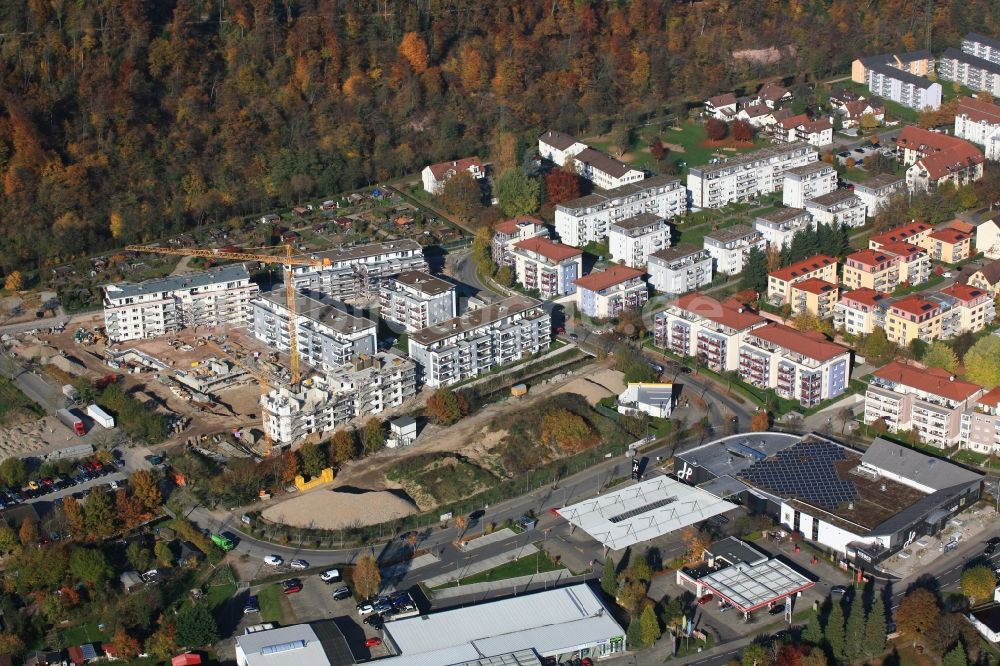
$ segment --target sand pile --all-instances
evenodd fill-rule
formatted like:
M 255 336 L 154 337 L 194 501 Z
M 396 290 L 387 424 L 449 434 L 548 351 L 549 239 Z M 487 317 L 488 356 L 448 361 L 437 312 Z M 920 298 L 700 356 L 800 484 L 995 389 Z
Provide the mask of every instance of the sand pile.
M 387 491 L 350 492 L 339 489 L 319 489 L 310 491 L 264 510 L 263 517 L 271 521 L 304 528 L 339 529 L 354 526 L 376 524 L 404 517 L 418 512 L 416 505 L 398 494 Z
M 0 460 L 50 448 L 58 448 L 80 444 L 79 438 L 73 433 L 54 416 L 48 416 L 41 419 L 31 416 L 25 416 L 23 420 L 17 421 L 5 428 L 0 429 Z

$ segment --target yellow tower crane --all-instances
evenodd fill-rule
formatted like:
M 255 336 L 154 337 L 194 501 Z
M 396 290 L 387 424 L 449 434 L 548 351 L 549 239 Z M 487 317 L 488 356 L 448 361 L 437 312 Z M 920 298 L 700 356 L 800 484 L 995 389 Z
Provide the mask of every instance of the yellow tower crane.
M 328 267 L 331 263 L 328 258 L 318 259 L 305 258 L 293 256 L 291 245 L 284 245 L 285 252 L 284 256 L 212 249 L 179 249 L 138 245 L 130 245 L 125 248 L 134 251 L 178 256 L 199 257 L 221 260 L 254 261 L 270 264 L 282 264 L 285 268 L 284 278 L 287 306 L 289 313 L 289 345 L 291 381 L 294 386 L 300 382 L 299 359 L 297 348 L 297 334 L 295 292 L 291 269 L 295 266 Z

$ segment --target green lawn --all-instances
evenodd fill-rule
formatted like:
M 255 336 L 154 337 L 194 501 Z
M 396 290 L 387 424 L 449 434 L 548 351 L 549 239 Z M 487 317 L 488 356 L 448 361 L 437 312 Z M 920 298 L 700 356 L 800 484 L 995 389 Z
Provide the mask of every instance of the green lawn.
M 16 413 L 25 411 L 32 412 L 40 416 L 44 415 L 44 411 L 15 386 L 11 381 L 6 378 L 0 378 L 0 424 L 4 423 L 8 418 L 13 417 Z
M 498 566 L 492 569 L 478 573 L 448 584 L 441 587 L 453 587 L 478 583 L 505 580 L 542 572 L 553 571 L 566 568 L 554 560 L 544 552 L 540 552 L 536 555 L 530 555 Z
M 287 626 L 294 623 L 289 603 L 278 584 L 272 584 L 260 590 L 257 595 L 260 607 L 260 617 L 262 622 L 278 622 L 280 626 Z
M 78 625 L 61 631 L 62 645 L 66 647 L 96 642 L 106 642 L 110 640 L 111 636 L 107 633 L 103 632 L 97 627 L 97 623 L 87 623 Z
M 843 175 L 845 179 L 854 182 L 863 182 L 871 178 L 873 174 L 863 169 L 855 168 L 845 168 Z
M 883 99 L 886 108 L 887 116 L 897 118 L 909 123 L 914 123 L 918 120 L 919 112 L 913 109 L 906 107 L 887 99 Z M 866 98 L 871 96 L 871 92 L 868 89 L 867 85 L 848 80 L 848 81 L 837 82 L 836 86 L 851 90 L 863 94 Z M 942 85 L 942 90 L 943 97 L 945 85 Z
M 955 454 L 952 458 L 954 460 L 961 463 L 978 466 L 985 465 L 991 456 L 988 455 L 969 450 L 963 449 Z

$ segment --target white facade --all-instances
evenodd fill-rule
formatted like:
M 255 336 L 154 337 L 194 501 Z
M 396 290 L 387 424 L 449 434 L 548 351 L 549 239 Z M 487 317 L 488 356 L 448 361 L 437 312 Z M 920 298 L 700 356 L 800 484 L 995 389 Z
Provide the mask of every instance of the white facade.
M 402 405 L 404 401 L 416 394 L 416 367 L 413 361 L 388 353 L 379 353 L 372 356 L 359 357 L 352 366 L 339 367 L 323 376 L 317 375 L 306 380 L 294 390 L 284 386 L 275 389 L 261 397 L 264 429 L 276 444 L 291 445 L 315 434 L 324 435 L 356 419 Z
M 464 171 L 469 173 L 472 177 L 478 180 L 486 176 L 485 168 L 478 157 L 470 157 L 426 166 L 421 173 L 423 187 L 425 191 L 431 194 L 438 194 L 449 179 L 455 175 Z
M 573 281 L 582 275 L 582 251 L 574 247 L 551 241 L 544 237 L 533 237 L 514 244 L 510 248 L 503 263 L 513 266 L 516 280 L 526 289 L 537 289 L 543 298 L 552 298 L 572 293 L 574 289 Z
M 648 299 L 648 291 L 642 270 L 619 266 L 613 266 L 602 272 L 593 272 L 576 280 L 576 304 L 579 310 L 588 316 L 600 319 L 618 317 L 622 312 L 640 309 Z
M 719 208 L 735 201 L 749 201 L 761 195 L 780 190 L 783 185 L 783 175 L 790 169 L 817 161 L 818 155 L 815 148 L 803 142 L 763 149 L 728 159 L 719 164 L 690 168 L 687 182 L 692 208 Z
M 818 161 L 809 164 L 791 169 L 785 172 L 783 181 L 782 202 L 784 206 L 801 209 L 805 207 L 805 201 L 835 191 L 837 187 L 838 180 L 837 173 L 833 166 L 822 161 Z
M 832 225 L 836 222 L 843 226 L 852 228 L 863 226 L 866 218 L 866 206 L 862 200 L 852 192 L 846 189 L 832 192 L 806 201 L 805 208 L 813 217 L 817 223 Z
M 713 259 L 707 250 L 684 244 L 671 248 L 667 248 L 649 255 L 647 267 L 650 286 L 659 291 L 670 294 L 681 294 L 694 290 L 711 283 L 713 272 Z
M 854 183 L 854 194 L 865 204 L 865 213 L 867 217 L 872 217 L 888 206 L 892 198 L 906 193 L 906 186 L 903 178 L 887 174 L 880 174 L 874 176 L 866 181 Z
M 294 286 L 300 290 L 308 290 L 328 295 L 341 300 L 377 296 L 380 279 L 411 270 L 428 271 L 428 266 L 421 245 L 414 240 L 405 239 L 355 246 L 347 246 L 314 254 L 312 258 L 324 260 L 324 266 L 296 266 L 292 268 Z
M 955 136 L 983 146 L 986 158 L 992 160 L 1000 160 L 1000 106 L 974 100 L 962 100 L 957 110 L 955 120 Z
M 1000 96 L 1000 63 L 977 57 L 971 54 L 949 47 L 942 55 L 938 64 L 938 73 L 942 80 L 956 82 L 977 91 L 984 91 L 996 96 Z
M 801 208 L 782 208 L 757 217 L 754 222 L 754 229 L 762 235 L 767 246 L 779 248 L 789 245 L 797 232 L 807 229 L 816 229 L 816 222 L 810 213 Z
M 669 350 L 682 357 L 694 357 L 715 371 L 732 371 L 737 369 L 739 364 L 739 349 L 749 332 L 766 324 L 767 320 L 736 303 L 718 301 L 702 294 L 694 293 L 682 297 L 654 316 L 654 344 L 658 347 Z
M 611 157 L 600 151 L 588 147 L 573 157 L 573 162 L 580 176 L 592 182 L 596 187 L 606 190 L 612 190 L 625 185 L 642 181 L 645 175 L 642 171 L 633 168 L 627 164 Z
M 258 293 L 259 287 L 251 281 L 244 264 L 233 264 L 202 272 L 150 280 L 140 283 L 122 283 L 105 285 L 103 298 L 105 324 L 110 342 L 118 342 L 159 336 L 186 328 L 209 327 L 228 325 L 242 325 L 246 318 L 250 302 Z
M 670 246 L 671 228 L 663 219 L 649 213 L 643 213 L 638 215 L 618 221 L 610 226 L 609 237 L 609 247 L 612 261 L 635 268 L 646 266 L 648 255 Z
M 564 243 L 580 248 L 590 242 L 601 242 L 608 236 L 612 223 L 644 213 L 652 214 L 665 220 L 683 214 L 686 209 L 686 190 L 676 177 L 656 176 L 611 191 L 591 194 L 578 199 L 558 204 L 555 211 L 555 227 L 557 233 Z
M 414 333 L 408 337 L 408 355 L 420 366 L 424 383 L 431 388 L 450 385 L 465 379 L 476 377 L 494 368 L 520 360 L 524 355 L 541 352 L 549 347 L 551 336 L 551 321 L 540 301 L 522 296 L 513 296 L 498 303 L 470 311 L 459 317 Z
M 866 72 L 867 84 L 873 94 L 919 111 L 929 108 L 936 110 L 942 105 L 942 90 L 941 85 L 927 79 L 888 65 L 873 64 L 868 67 Z
M 380 315 L 385 319 L 412 332 L 455 317 L 457 313 L 455 285 L 435 277 L 422 271 L 409 271 L 382 281 L 380 288 Z
M 589 146 L 569 135 L 555 130 L 548 130 L 538 138 L 538 150 L 541 157 L 563 167 L 570 160 Z
M 746 225 L 737 225 L 707 234 L 704 238 L 704 248 L 713 259 L 715 271 L 732 275 L 742 272 L 746 257 L 752 248 L 756 248 L 762 251 L 766 249 L 766 243 L 762 234 Z

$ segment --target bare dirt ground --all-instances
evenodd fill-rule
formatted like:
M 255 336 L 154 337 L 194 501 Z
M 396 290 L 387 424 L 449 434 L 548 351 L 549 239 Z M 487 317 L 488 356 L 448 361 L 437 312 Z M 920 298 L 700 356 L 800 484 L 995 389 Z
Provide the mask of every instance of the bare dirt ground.
M 416 505 L 390 492 L 378 491 L 363 493 L 340 492 L 330 488 L 309 491 L 265 509 L 262 514 L 267 520 L 299 527 L 329 529 L 340 529 L 356 525 L 375 524 L 402 518 L 417 512 Z
M 682 145 L 663 142 L 664 147 L 675 153 L 686 153 L 686 148 Z
M 560 393 L 576 393 L 584 396 L 590 405 L 596 405 L 601 399 L 622 393 L 625 389 L 622 372 L 606 368 L 584 377 L 580 377 L 566 384 L 555 392 Z
M 53 415 L 41 419 L 27 418 L 19 423 L 12 424 L 0 430 L 0 460 L 10 457 L 21 456 L 31 453 L 37 453 L 75 445 L 81 443 L 78 437 L 62 424 Z

